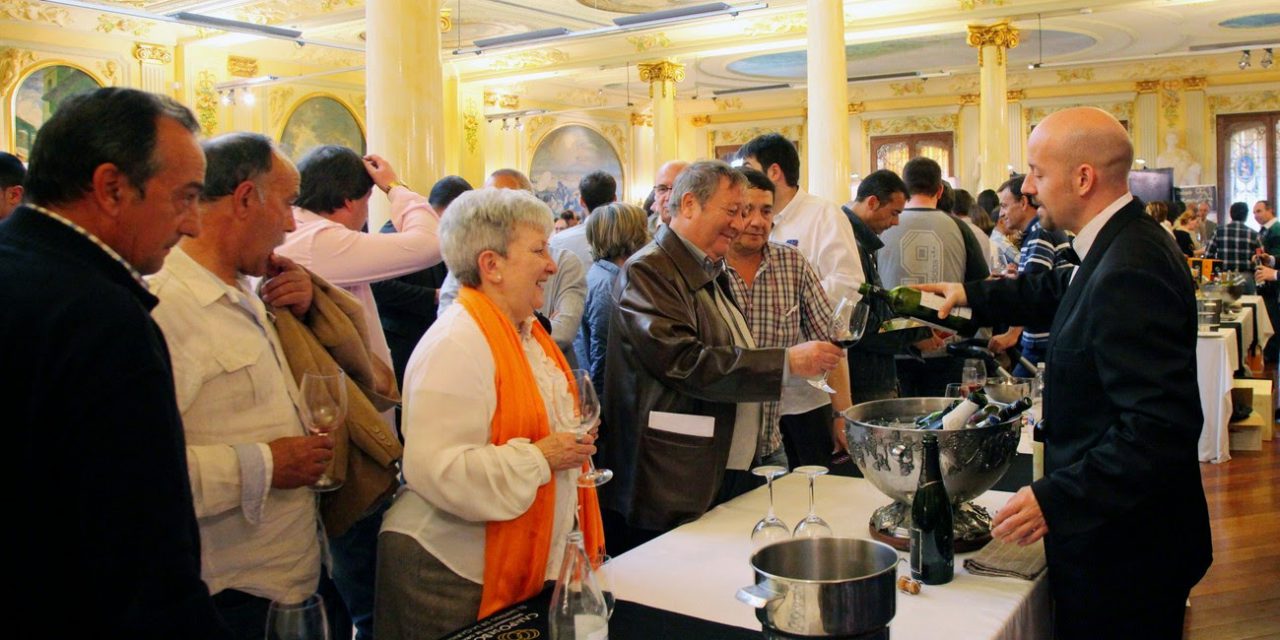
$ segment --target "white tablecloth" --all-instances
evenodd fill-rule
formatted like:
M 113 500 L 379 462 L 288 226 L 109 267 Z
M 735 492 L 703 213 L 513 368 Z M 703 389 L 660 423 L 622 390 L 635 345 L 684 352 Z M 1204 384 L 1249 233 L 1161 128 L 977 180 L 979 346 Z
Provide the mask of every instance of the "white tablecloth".
M 1199 461 L 1218 463 L 1230 460 L 1228 424 L 1232 409 L 1230 394 L 1232 386 L 1233 373 L 1239 365 L 1239 356 L 1234 331 L 1230 329 L 1221 329 L 1201 334 L 1197 341 L 1197 361 L 1198 383 L 1203 415 L 1205 421 L 1198 445 Z
M 1265 346 L 1267 342 L 1275 333 L 1270 317 L 1262 297 L 1258 295 L 1245 295 L 1238 300 L 1242 303 L 1247 302 L 1252 303 L 1252 307 L 1244 307 L 1247 309 L 1251 308 L 1256 310 L 1256 316 L 1257 331 L 1256 342 L 1260 348 Z M 1247 346 L 1252 343 L 1247 343 L 1246 348 Z
M 697 521 L 681 527 L 614 559 L 606 570 L 618 598 L 705 619 L 747 628 L 761 628 L 754 609 L 735 600 L 737 588 L 755 583 L 749 561 L 753 549 L 749 533 L 768 508 L 768 492 L 763 487 L 716 508 Z M 1050 596 L 1045 575 L 1033 582 L 1012 578 L 998 578 L 969 575 L 962 567 L 963 558 L 957 554 L 954 582 L 941 586 L 927 586 L 916 596 L 898 593 L 896 615 L 890 627 L 894 640 L 961 638 L 968 640 L 1049 638 L 1051 634 Z M 868 520 L 875 509 L 891 501 L 863 479 L 826 476 L 817 479 L 817 513 L 831 525 L 838 536 L 868 538 Z M 807 513 L 807 478 L 794 473 L 775 482 L 777 515 L 792 528 Z M 990 491 L 976 501 L 994 513 L 1012 494 Z M 910 575 L 905 552 L 898 573 Z

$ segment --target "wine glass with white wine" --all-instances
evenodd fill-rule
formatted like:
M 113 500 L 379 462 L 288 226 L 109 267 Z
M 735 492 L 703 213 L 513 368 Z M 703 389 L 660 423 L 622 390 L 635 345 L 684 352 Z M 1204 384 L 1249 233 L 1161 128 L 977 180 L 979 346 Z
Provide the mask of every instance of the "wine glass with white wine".
M 328 436 L 345 421 L 347 412 L 347 380 L 344 372 L 338 369 L 335 373 L 326 373 L 315 371 L 305 371 L 300 388 L 300 405 L 301 415 L 309 432 L 314 435 Z M 332 477 L 326 472 L 312 486 L 313 490 L 319 492 L 333 491 L 341 487 L 342 483 Z

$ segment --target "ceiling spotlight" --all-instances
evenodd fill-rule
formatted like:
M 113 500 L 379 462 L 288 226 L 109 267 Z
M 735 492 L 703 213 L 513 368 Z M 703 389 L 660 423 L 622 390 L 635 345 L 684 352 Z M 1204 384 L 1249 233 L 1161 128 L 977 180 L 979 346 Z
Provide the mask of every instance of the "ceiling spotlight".
M 503 117 L 502 122 L 501 131 L 506 131 L 510 130 L 510 126 L 507 119 Z
M 1265 69 L 1269 69 L 1273 64 L 1273 52 L 1272 48 L 1265 48 L 1264 51 L 1264 55 L 1260 61 L 1261 68 Z
M 1147 163 L 1145 159 L 1141 158 L 1134 159 L 1137 166 L 1138 170 L 1144 170 Z
M 524 125 L 518 116 L 515 120 L 514 130 L 519 131 L 524 131 Z
M 221 93 L 220 102 L 223 106 L 228 106 L 234 103 L 234 88 L 228 92 L 225 93 Z
M 1249 50 L 1243 50 L 1240 59 L 1238 63 L 1238 68 L 1242 70 L 1247 69 L 1251 64 L 1251 55 Z
M 255 102 L 255 97 L 252 91 L 248 89 L 244 89 L 241 104 L 248 106 L 252 106 Z

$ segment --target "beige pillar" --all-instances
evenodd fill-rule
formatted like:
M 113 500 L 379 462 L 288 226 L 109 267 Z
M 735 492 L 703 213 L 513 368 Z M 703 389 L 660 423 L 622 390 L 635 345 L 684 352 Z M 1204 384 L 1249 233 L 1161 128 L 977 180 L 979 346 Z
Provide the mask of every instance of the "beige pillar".
M 1006 179 L 1008 173 L 1009 155 L 1008 151 L 1007 70 L 1006 50 L 1015 47 L 1019 41 L 1019 32 L 1006 21 L 987 26 L 969 25 L 967 41 L 969 45 L 978 49 L 978 60 L 980 67 L 980 125 L 979 129 L 981 154 L 979 183 L 982 188 L 994 188 Z
M 675 107 L 675 85 L 685 78 L 684 65 L 673 61 L 664 60 L 655 62 L 641 63 L 637 65 L 641 80 L 649 83 L 649 93 L 653 103 L 652 109 L 655 144 L 655 169 L 663 163 L 678 158 L 678 126 Z
M 442 70 L 440 58 L 440 0 L 380 0 L 366 3 L 366 81 L 368 136 L 368 151 L 385 157 L 395 168 L 401 180 L 424 195 L 442 174 L 445 165 L 443 151 L 445 142 Z M 379 229 L 389 216 L 386 198 L 375 197 L 371 199 L 369 229 Z
M 1205 131 L 1210 131 L 1207 114 L 1206 80 L 1204 76 L 1183 78 L 1182 83 L 1185 112 L 1184 126 L 1186 134 L 1186 148 L 1201 166 L 1200 184 L 1211 184 L 1215 182 L 1213 175 L 1207 172 L 1208 157 L 1212 155 L 1212 139 L 1206 139 Z
M 1160 87 L 1159 80 L 1142 80 L 1135 83 L 1135 90 L 1137 94 L 1135 101 L 1135 117 L 1130 124 L 1130 130 L 1136 146 L 1135 160 L 1140 159 L 1145 160 L 1146 166 L 1154 168 L 1159 151 L 1159 109 L 1157 93 Z
M 1025 91 L 1020 89 L 1006 91 L 1007 113 L 1007 124 L 1009 157 L 1006 166 L 1006 173 L 1011 166 L 1014 171 L 1025 174 L 1028 170 L 1025 155 L 1026 142 L 1025 135 L 1025 124 L 1023 115 L 1022 102 L 1025 98 Z
M 135 43 L 132 55 L 139 62 L 140 78 L 140 88 L 147 91 L 167 95 L 173 95 L 172 91 L 167 80 L 168 74 L 165 68 L 173 62 L 173 53 L 169 48 L 163 45 L 146 43 Z
M 855 172 L 858 176 L 857 183 L 874 169 L 874 164 L 869 157 L 866 132 L 862 115 L 865 111 L 865 104 L 861 102 L 847 104 L 847 120 L 846 124 L 848 138 L 849 176 L 846 182 L 846 190 L 848 194 L 848 199 L 852 200 L 856 195 L 856 189 L 852 176 Z
M 807 90 L 808 120 L 806 129 L 808 184 L 807 191 L 833 202 L 842 203 L 847 200 L 849 191 L 848 100 L 844 30 L 843 3 L 826 0 L 807 0 L 808 29 L 807 38 Z

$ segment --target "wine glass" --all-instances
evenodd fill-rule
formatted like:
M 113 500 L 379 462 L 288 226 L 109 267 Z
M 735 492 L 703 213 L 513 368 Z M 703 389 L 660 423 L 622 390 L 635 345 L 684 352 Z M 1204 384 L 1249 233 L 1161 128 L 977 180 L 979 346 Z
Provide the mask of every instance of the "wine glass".
M 610 556 L 601 552 L 592 559 L 592 565 L 595 572 L 597 583 L 603 595 L 606 608 L 606 618 L 611 618 L 615 608 L 616 600 L 611 577 L 611 568 L 608 563 L 613 559 Z
M 815 509 L 815 482 L 817 477 L 828 473 L 828 469 L 824 466 L 814 465 L 808 465 L 795 468 L 795 472 L 805 474 L 809 481 L 809 510 L 807 516 L 795 527 L 794 538 L 809 538 L 832 537 L 834 533 L 826 521 L 817 515 Z
M 330 636 L 323 598 L 318 594 L 314 594 L 301 602 L 295 603 L 270 602 L 267 614 L 265 640 L 329 640 Z
M 791 529 L 775 515 L 773 484 L 774 479 L 788 473 L 785 467 L 774 465 L 757 466 L 751 470 L 754 475 L 766 478 L 770 499 L 770 504 L 767 514 L 754 527 L 751 536 L 751 541 L 760 547 L 772 543 L 791 538 Z
M 870 309 L 868 305 L 860 302 L 855 304 L 847 298 L 842 297 L 833 310 L 829 326 L 832 343 L 842 348 L 847 349 L 857 343 L 865 332 Z M 827 382 L 828 373 L 824 373 L 821 377 L 805 379 L 810 385 L 827 393 L 837 393 Z
M 347 410 L 347 383 L 345 373 L 340 370 L 331 374 L 315 371 L 308 371 L 304 373 L 300 389 L 300 412 L 308 431 L 314 435 L 322 435 L 327 436 L 345 421 Z M 341 487 L 342 483 L 333 478 L 326 471 L 312 487 L 313 491 L 322 492 L 332 491 Z
M 572 429 L 580 441 L 594 427 L 601 413 L 601 406 L 588 370 L 574 368 L 571 372 L 576 389 L 573 399 L 574 417 L 570 423 L 576 425 Z M 588 458 L 589 470 L 579 476 L 577 484 L 581 487 L 593 487 L 601 485 L 612 479 L 614 473 L 608 469 L 597 469 L 592 459 Z
M 981 390 L 985 384 L 987 379 L 986 368 L 985 363 L 980 359 L 975 358 L 973 359 L 966 359 L 963 366 L 961 383 L 965 389 L 965 395 L 974 391 Z
M 944 394 L 946 398 L 962 398 L 967 396 L 968 388 L 963 383 L 947 383 Z

